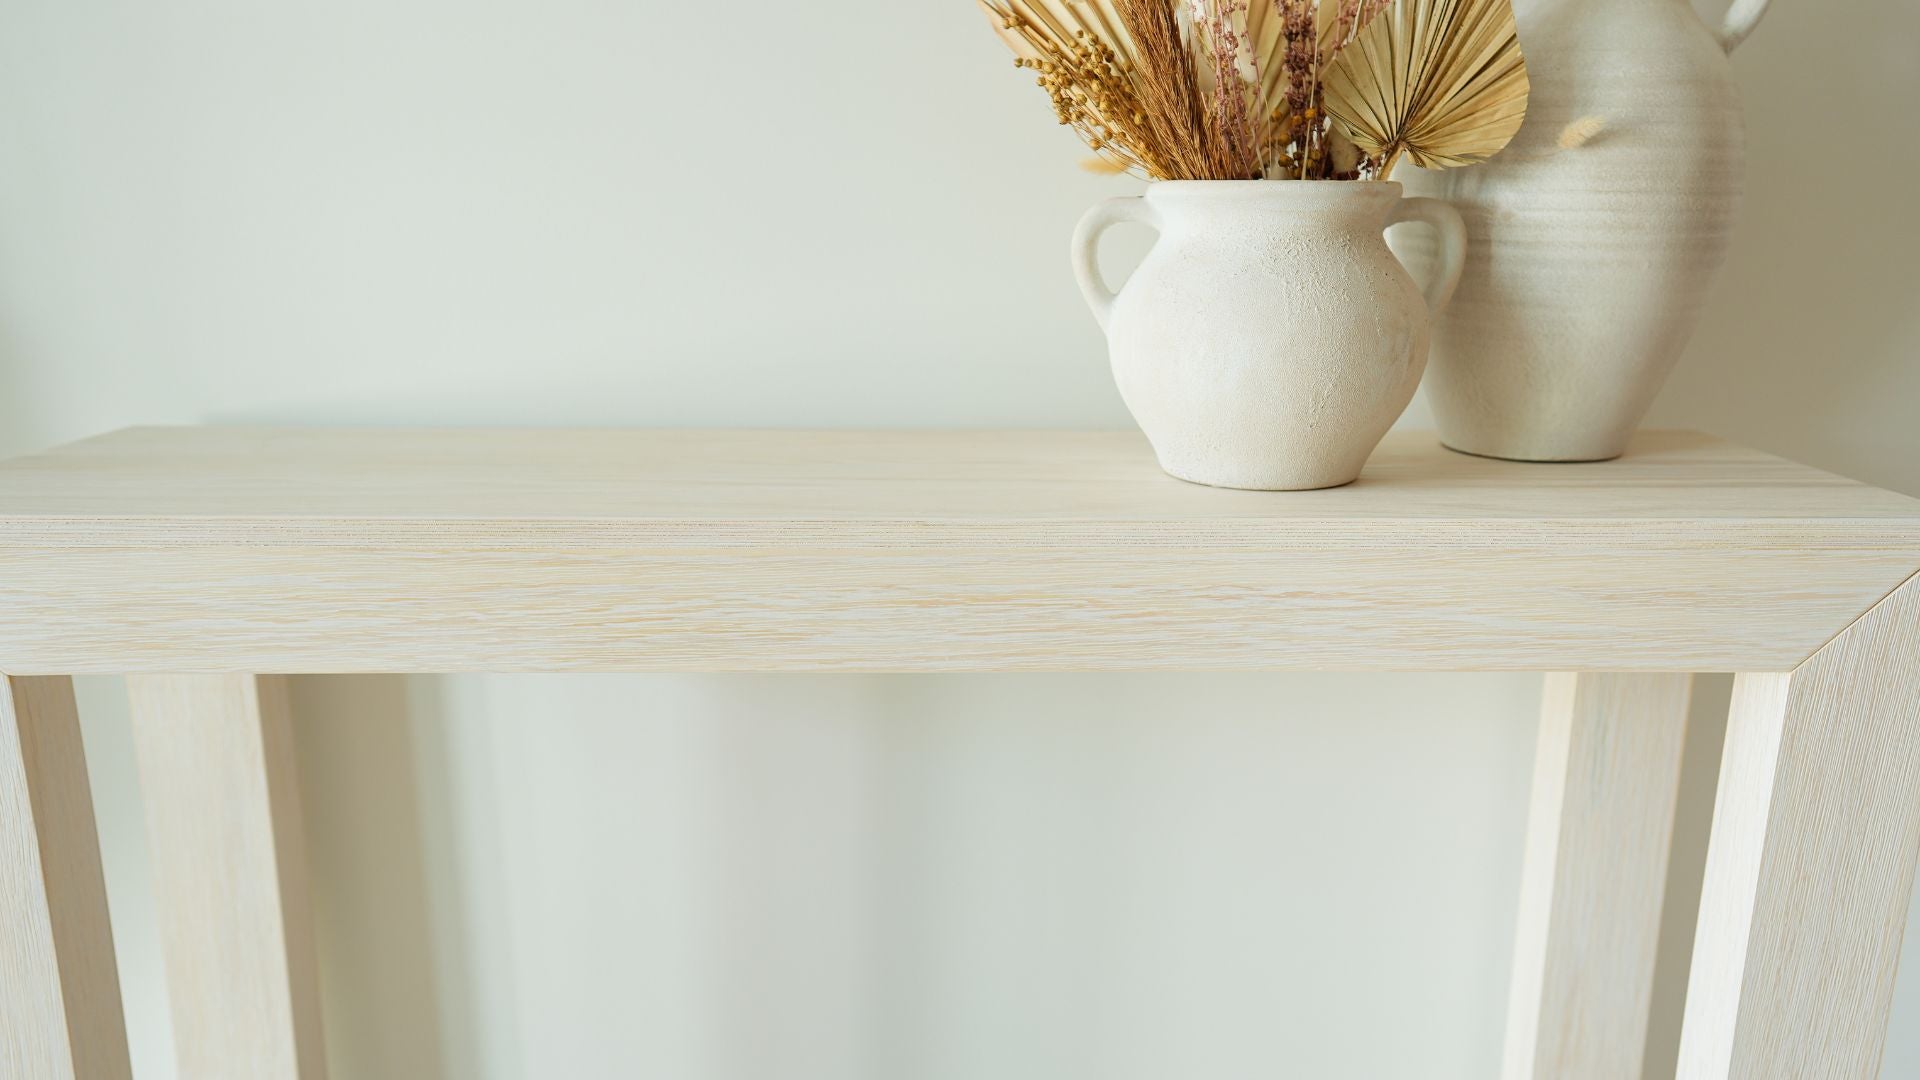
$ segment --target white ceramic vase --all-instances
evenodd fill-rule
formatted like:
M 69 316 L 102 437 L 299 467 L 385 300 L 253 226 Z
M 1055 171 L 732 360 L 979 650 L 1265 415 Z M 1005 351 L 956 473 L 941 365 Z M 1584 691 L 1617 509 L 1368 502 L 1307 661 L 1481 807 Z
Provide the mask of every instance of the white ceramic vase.
M 1621 455 L 1690 338 L 1726 251 L 1744 180 L 1744 126 L 1727 54 L 1759 20 L 1769 0 L 1737 0 L 1721 33 L 1709 31 L 1686 0 L 1518 0 L 1514 6 L 1532 88 L 1525 125 L 1508 148 L 1484 165 L 1438 173 L 1404 172 L 1410 191 L 1448 199 L 1467 220 L 1471 257 L 1452 305 L 1436 328 L 1427 392 L 1444 443 L 1458 450 L 1494 457 L 1534 461 L 1601 461 Z M 1424 236 L 1395 237 L 1394 246 L 1417 268 L 1432 254 Z
M 1115 198 L 1098 205 L 1083 218 L 1074 240 L 1074 266 L 1084 293 L 1107 337 L 1119 390 L 1167 472 L 1184 480 L 1221 487 L 1268 490 L 1316 489 L 1350 484 L 1415 391 L 1426 363 L 1431 313 L 1445 306 L 1464 264 L 1464 225 L 1451 207 L 1431 199 L 1404 199 L 1398 183 L 1307 181 L 1155 182 L 1144 197 Z M 1145 222 L 1161 235 L 1119 295 L 1107 290 L 1095 263 L 1100 234 L 1119 222 Z M 1439 264 L 1425 295 L 1387 247 L 1382 231 L 1398 221 L 1421 221 L 1436 227 Z

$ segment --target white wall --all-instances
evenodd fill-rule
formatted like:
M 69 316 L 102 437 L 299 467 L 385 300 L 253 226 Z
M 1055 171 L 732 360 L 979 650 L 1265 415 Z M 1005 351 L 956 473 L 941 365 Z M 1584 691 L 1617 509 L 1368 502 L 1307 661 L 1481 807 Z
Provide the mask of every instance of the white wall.
M 297 691 L 333 1060 L 337 1077 L 1026 1078 L 1268 1075 L 1483 1078 L 1495 1069 L 1538 679 L 1513 676 L 1230 678 L 510 678 L 302 680 Z M 0 452 L 18 452 L 133 422 L 1119 426 L 1127 423 L 1063 260 L 1067 231 L 1088 202 L 1131 185 L 1091 177 L 966 3 L 708 6 L 604 2 L 0 0 Z M 1753 178 L 1746 227 L 1707 327 L 1656 413 L 1920 494 L 1920 316 L 1903 250 L 1920 214 L 1893 178 L 1915 175 L 1916 9 L 1871 0 L 1787 1 L 1738 60 L 1752 107 Z M 85 680 L 83 700 L 139 1077 L 172 1077 L 123 701 L 113 680 Z M 1920 1071 L 1920 989 L 1903 981 L 1887 1075 Z M 1691 761 L 1684 846 L 1697 852 L 1712 778 L 1710 722 Z

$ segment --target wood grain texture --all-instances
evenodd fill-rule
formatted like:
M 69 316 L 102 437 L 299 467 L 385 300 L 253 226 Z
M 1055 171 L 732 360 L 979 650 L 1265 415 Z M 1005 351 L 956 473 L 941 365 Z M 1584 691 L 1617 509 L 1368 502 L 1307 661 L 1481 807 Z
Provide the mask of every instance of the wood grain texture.
M 318 982 L 285 680 L 277 677 L 143 675 L 128 679 L 144 805 L 147 817 L 180 1074 L 203 1080 L 325 1080 Z
M 1791 674 L 1742 675 L 1737 679 L 1719 785 L 1682 1035 L 1679 1075 L 1683 1080 L 1849 1078 L 1877 1077 L 1920 841 L 1920 580 L 1906 585 Z
M 1755 670 L 1793 667 L 1920 567 L 1920 503 L 1695 434 L 1647 435 L 1625 461 L 1592 467 L 1521 465 L 1450 454 L 1420 432 L 1390 436 L 1358 485 L 1336 491 L 1280 494 L 1203 489 L 1162 476 L 1136 433 L 984 432 L 814 432 L 351 431 L 139 428 L 0 466 L 0 671 L 351 671 L 1297 669 Z
M 126 1080 L 130 1075 L 128 1050 L 92 804 L 71 680 L 64 678 L 0 678 L 0 1075 L 12 1080 Z
M 1629 1080 L 1641 1073 L 1692 678 L 1685 675 L 1554 674 L 1547 681 L 1532 793 L 1503 1068 L 1505 1080 Z

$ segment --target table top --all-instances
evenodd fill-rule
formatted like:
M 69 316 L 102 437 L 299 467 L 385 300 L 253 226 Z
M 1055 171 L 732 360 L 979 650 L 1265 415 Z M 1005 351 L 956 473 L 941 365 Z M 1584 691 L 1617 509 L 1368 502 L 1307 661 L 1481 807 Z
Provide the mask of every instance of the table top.
M 1134 431 L 840 431 L 375 429 L 182 427 L 127 429 L 0 464 L 0 521 L 14 527 L 31 519 L 143 519 L 201 523 L 210 518 L 268 519 L 309 524 L 354 520 L 863 521 L 1232 521 L 1260 523 L 1592 519 L 1701 522 L 1747 520 L 1819 522 L 1920 520 L 1920 502 L 1694 432 L 1647 432 L 1626 459 L 1598 465 L 1519 464 L 1447 452 L 1425 431 L 1389 434 L 1358 484 L 1321 493 L 1230 492 L 1183 483 L 1156 470 L 1146 441 Z
M 134 428 L 0 464 L 0 671 L 23 674 L 93 671 L 818 670 L 1477 668 L 1764 670 L 1791 668 L 1920 569 L 1920 502 L 1694 433 L 1647 433 L 1623 461 L 1594 465 L 1522 465 L 1449 453 L 1423 432 L 1391 434 L 1356 485 L 1327 492 L 1257 493 L 1200 488 L 1164 476 L 1136 432 L 866 432 L 294 429 Z

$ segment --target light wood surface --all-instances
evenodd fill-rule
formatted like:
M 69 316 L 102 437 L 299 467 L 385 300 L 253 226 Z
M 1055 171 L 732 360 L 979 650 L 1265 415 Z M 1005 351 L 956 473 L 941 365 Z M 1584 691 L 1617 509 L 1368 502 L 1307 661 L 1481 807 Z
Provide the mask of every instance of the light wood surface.
M 246 672 L 538 670 L 1529 669 L 1618 674 L 1556 676 L 1550 684 L 1523 902 L 1507 1075 L 1616 1076 L 1638 1069 L 1686 695 L 1681 670 L 1791 671 L 1740 677 L 1722 780 L 1681 1055 L 1683 1077 L 1870 1076 L 1877 1064 L 1920 831 L 1920 585 L 1920 503 L 1692 433 L 1645 434 L 1622 462 L 1587 466 L 1527 465 L 1452 455 L 1421 433 L 1391 435 L 1357 486 L 1302 495 L 1216 491 L 1165 478 L 1133 433 L 333 431 L 211 428 L 130 430 L 0 466 L 0 670 L 19 675 L 128 671 L 183 1076 L 318 1080 L 325 1068 L 283 683 Z M 0 797 L 32 804 L 0 836 L 11 905 L 28 915 L 2 942 L 33 988 L 30 1050 L 53 1077 L 87 1073 L 75 1032 L 106 1021 L 106 934 L 92 830 L 63 780 L 80 772 L 78 741 L 33 744 L 34 732 L 74 729 L 65 678 L 11 684 L 53 691 L 0 753 Z M 93 863 L 91 880 L 46 855 L 48 835 Z
M 1683 1080 L 1848 1078 L 1870 1080 L 1878 1075 L 1892 990 L 1920 846 L 1920 580 L 1908 584 L 1791 674 L 1742 675 L 1737 679 L 1719 786 L 1683 1028 L 1679 1075 Z
M 0 1076 L 13 1080 L 125 1080 L 130 1076 L 128 1050 L 92 804 L 71 681 L 65 678 L 0 678 Z
M 1532 793 L 1503 1068 L 1504 1080 L 1628 1080 L 1641 1075 L 1691 685 L 1687 675 L 1554 674 L 1547 679 Z
M 1354 669 L 1789 670 L 1920 567 L 1920 503 L 1696 434 L 1648 434 L 1624 461 L 1592 466 L 1521 465 L 1448 453 L 1422 432 L 1391 435 L 1357 486 L 1330 492 L 1275 494 L 1202 489 L 1161 475 L 1137 434 L 1036 432 L 798 432 L 364 431 L 199 428 L 130 430 L 0 466 L 0 670 L 18 672 L 172 671 Z
M 128 680 L 141 782 L 156 878 L 156 890 L 180 1075 L 198 1080 L 325 1080 L 317 974 L 285 681 L 279 677 L 141 675 Z

